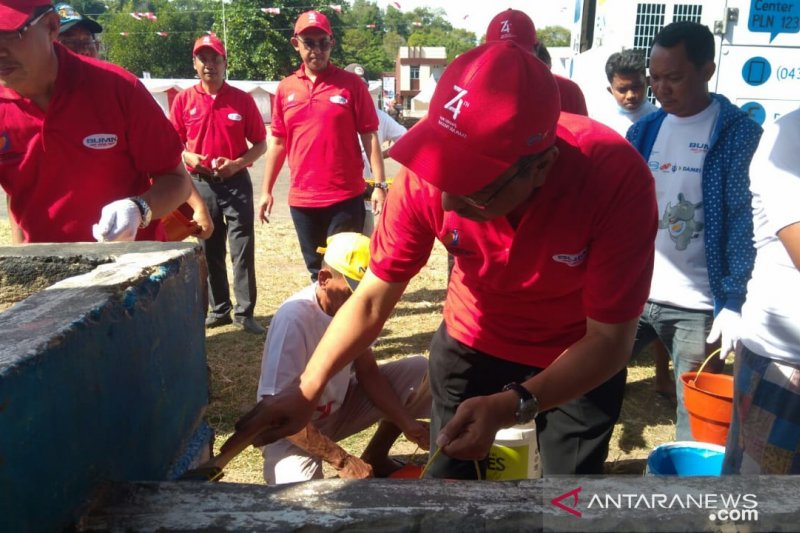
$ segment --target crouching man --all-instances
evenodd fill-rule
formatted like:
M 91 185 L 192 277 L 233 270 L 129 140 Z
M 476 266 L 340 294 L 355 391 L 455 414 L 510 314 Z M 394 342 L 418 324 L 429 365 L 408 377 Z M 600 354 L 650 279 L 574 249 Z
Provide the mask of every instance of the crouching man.
M 323 478 L 322 461 L 329 463 L 344 478 L 386 477 L 400 466 L 388 457 L 389 450 L 400 433 L 423 449 L 429 449 L 429 425 L 415 419 L 430 417 L 431 399 L 427 381 L 427 360 L 421 356 L 410 357 L 378 366 L 371 350 L 367 350 L 328 381 L 311 420 L 301 431 L 264 447 L 264 479 L 269 485 Z M 270 325 L 264 349 L 258 392 L 258 400 L 294 387 L 335 314 L 350 296 L 365 273 L 369 263 L 369 239 L 361 234 L 347 232 L 331 236 L 328 241 L 317 281 L 289 298 L 280 306 Z M 380 425 L 360 458 L 352 455 L 335 443 L 363 430 L 379 421 Z

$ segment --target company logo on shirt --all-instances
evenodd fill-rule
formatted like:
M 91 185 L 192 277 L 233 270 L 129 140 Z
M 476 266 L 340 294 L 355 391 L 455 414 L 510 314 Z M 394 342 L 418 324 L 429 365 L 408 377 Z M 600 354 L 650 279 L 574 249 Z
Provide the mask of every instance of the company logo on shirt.
M 334 95 L 329 98 L 330 102 L 341 105 L 346 105 L 348 102 L 347 98 L 342 95 Z
M 584 248 L 584 249 L 577 253 L 573 254 L 564 253 L 553 255 L 552 258 L 554 261 L 566 264 L 567 266 L 574 267 L 578 266 L 584 262 L 588 254 L 588 249 Z
M 196 114 L 197 113 L 197 109 L 193 107 L 189 111 L 189 115 L 192 116 Z
M 244 119 L 243 118 L 240 114 L 236 113 L 229 113 L 227 118 L 233 121 L 241 121 Z
M 448 232 L 442 239 L 442 243 L 447 247 L 455 247 L 459 246 L 460 236 L 458 229 L 453 229 Z
M 117 145 L 118 139 L 117 135 L 109 133 L 99 133 L 88 136 L 83 139 L 83 143 L 86 147 L 97 150 L 102 150 L 109 149 Z
M 672 163 L 666 162 L 668 163 L 663 163 L 659 165 L 659 170 L 663 172 L 673 172 L 673 173 L 677 170 L 677 166 Z
M 291 92 L 287 97 L 287 101 L 290 102 L 294 101 L 296 96 L 294 92 Z
M 707 153 L 709 149 L 709 145 L 706 143 L 690 142 L 688 146 L 690 151 L 694 153 Z

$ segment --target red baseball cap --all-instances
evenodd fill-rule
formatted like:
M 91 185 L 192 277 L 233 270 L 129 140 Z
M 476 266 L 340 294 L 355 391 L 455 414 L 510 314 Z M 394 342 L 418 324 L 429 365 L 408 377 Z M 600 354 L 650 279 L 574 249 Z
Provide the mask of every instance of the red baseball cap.
M 34 12 L 35 8 L 42 6 L 52 6 L 52 0 L 0 0 L 0 31 L 13 31 L 22 27 Z
M 543 151 L 554 143 L 560 108 L 560 99 L 557 86 L 547 66 L 528 51 L 512 42 L 489 42 L 460 55 L 445 69 L 432 97 L 427 115 L 394 144 L 389 152 L 390 156 L 438 188 L 449 193 L 461 195 L 474 193 L 496 179 L 522 156 Z
M 539 43 L 537 38 L 535 26 L 530 17 L 525 13 L 521 11 L 512 9 L 507 9 L 494 17 L 489 24 L 486 34 L 486 42 L 510 39 L 515 42 L 532 53 Z
M 311 10 L 300 15 L 297 20 L 295 25 L 294 34 L 297 35 L 310 28 L 317 28 L 325 32 L 330 36 L 333 36 L 329 21 L 325 15 L 315 10 Z
M 209 48 L 221 56 L 226 57 L 226 52 L 223 42 L 215 35 L 211 34 L 200 37 L 196 41 L 193 48 L 193 55 L 196 55 L 201 48 Z

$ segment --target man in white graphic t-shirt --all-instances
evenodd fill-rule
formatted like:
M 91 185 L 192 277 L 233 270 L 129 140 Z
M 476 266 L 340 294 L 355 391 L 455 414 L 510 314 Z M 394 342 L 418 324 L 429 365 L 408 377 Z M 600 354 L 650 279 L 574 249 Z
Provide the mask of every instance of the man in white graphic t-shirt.
M 655 180 L 660 219 L 656 242 L 656 255 L 650 295 L 640 320 L 633 355 L 653 340 L 660 340 L 670 354 L 673 363 L 677 398 L 676 440 L 692 440 L 687 413 L 683 403 L 682 373 L 697 370 L 709 352 L 719 345 L 722 355 L 707 366 L 709 371 L 719 371 L 725 358 L 736 342 L 741 309 L 754 260 L 753 233 L 748 167 L 761 135 L 761 128 L 744 112 L 720 95 L 708 92 L 707 83 L 714 73 L 714 38 L 707 26 L 683 20 L 664 27 L 654 39 L 650 59 L 650 75 L 653 91 L 662 108 L 631 126 L 627 137 L 646 159 Z

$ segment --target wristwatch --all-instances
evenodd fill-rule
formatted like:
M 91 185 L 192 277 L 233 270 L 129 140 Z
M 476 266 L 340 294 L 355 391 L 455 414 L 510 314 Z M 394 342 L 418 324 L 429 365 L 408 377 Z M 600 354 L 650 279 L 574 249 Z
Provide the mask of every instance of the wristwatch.
M 388 187 L 389 187 L 388 183 L 384 182 L 375 182 L 374 184 L 374 188 L 379 189 L 381 189 L 385 191 L 388 191 Z
M 151 209 L 149 205 L 141 196 L 136 196 L 129 199 L 136 205 L 140 212 L 141 218 L 141 222 L 139 226 L 140 229 L 146 228 L 150 223 L 152 219 L 152 213 Z
M 526 424 L 535 418 L 539 411 L 539 403 L 535 396 L 530 393 L 527 389 L 518 383 L 513 382 L 503 386 L 503 391 L 513 390 L 519 397 L 519 404 L 515 416 L 517 424 Z

